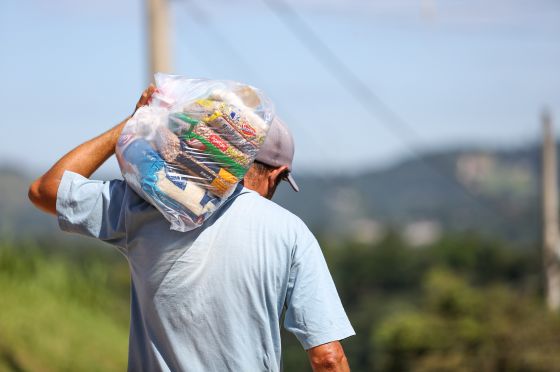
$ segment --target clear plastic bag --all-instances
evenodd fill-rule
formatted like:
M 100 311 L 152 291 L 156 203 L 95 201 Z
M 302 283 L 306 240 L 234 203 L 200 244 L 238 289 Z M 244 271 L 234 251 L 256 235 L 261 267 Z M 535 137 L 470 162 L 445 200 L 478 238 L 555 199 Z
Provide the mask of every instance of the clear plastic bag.
M 201 225 L 234 191 L 253 162 L 266 136 L 274 115 L 273 107 L 269 99 L 257 88 L 231 81 L 195 79 L 156 73 L 155 78 L 157 90 L 148 106 L 139 108 L 123 129 L 116 148 L 116 154 L 124 179 L 140 195 L 158 209 L 171 224 L 171 230 L 188 231 Z

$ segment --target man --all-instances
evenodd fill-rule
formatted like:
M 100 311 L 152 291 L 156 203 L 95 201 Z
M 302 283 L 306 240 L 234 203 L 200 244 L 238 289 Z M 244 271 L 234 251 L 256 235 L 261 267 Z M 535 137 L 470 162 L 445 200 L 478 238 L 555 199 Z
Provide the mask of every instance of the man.
M 97 238 L 116 246 L 127 258 L 131 271 L 131 319 L 129 343 L 129 371 L 276 371 L 281 369 L 280 316 L 285 311 L 284 327 L 295 335 L 306 350 L 314 371 L 348 371 L 349 367 L 339 340 L 355 334 L 340 301 L 318 243 L 301 220 L 269 200 L 281 180 L 287 180 L 297 192 L 297 186 L 290 173 L 294 149 L 292 137 L 287 129 L 279 120 L 275 120 L 254 164 L 244 178 L 244 186 L 198 229 L 184 233 L 170 230 L 168 221 L 153 207 L 138 196 L 122 180 L 100 181 L 87 179 L 114 153 L 117 140 L 126 120 L 105 133 L 79 146 L 64 156 L 30 186 L 29 197 L 38 208 L 58 216 L 59 225 L 63 230 Z M 143 93 L 136 108 L 146 104 L 154 90 L 153 85 Z

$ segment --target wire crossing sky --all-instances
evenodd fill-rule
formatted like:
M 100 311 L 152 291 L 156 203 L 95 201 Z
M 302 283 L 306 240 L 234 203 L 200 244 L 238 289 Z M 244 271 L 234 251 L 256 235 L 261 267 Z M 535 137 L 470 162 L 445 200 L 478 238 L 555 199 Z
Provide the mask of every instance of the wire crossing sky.
M 288 27 L 317 59 L 319 63 L 324 65 L 338 82 L 370 113 L 374 120 L 379 117 L 378 122 L 403 141 L 413 155 L 424 163 L 434 174 L 460 189 L 468 199 L 477 204 L 493 216 L 496 216 L 501 219 L 507 221 L 508 217 L 494 209 L 490 208 L 473 193 L 455 178 L 455 174 L 449 174 L 443 169 L 426 158 L 422 154 L 415 146 L 418 137 L 410 125 L 404 121 L 397 113 L 386 105 L 373 91 L 356 76 L 338 56 L 334 53 L 285 0 L 263 0 L 271 10 L 281 18 Z

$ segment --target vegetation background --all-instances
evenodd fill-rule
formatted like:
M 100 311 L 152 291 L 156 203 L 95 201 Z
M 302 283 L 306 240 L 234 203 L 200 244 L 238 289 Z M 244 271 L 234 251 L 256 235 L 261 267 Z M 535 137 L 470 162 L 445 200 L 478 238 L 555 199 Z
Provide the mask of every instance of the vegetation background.
M 346 243 L 334 245 L 322 241 L 325 256 L 357 335 L 342 342 L 354 371 L 555 371 L 560 369 L 560 317 L 547 311 L 542 301 L 539 250 L 537 246 L 513 247 L 504 242 L 470 233 L 445 235 L 436 243 L 421 248 L 408 246 L 397 232 L 388 231 L 382 240 L 373 245 Z M 0 371 L 121 371 L 126 369 L 129 316 L 129 274 L 126 260 L 113 249 L 85 239 L 3 240 L 0 250 Z M 283 362 L 285 371 L 309 371 L 306 355 L 294 336 L 284 333 Z
M 434 155 L 456 178 L 457 184 L 441 181 L 419 161 L 406 160 L 379 171 L 338 178 L 297 177 L 303 193 L 294 195 L 281 186 L 277 201 L 303 218 L 317 235 L 338 290 L 357 335 L 342 341 L 353 371 L 560 371 L 560 315 L 549 313 L 544 304 L 539 233 L 538 148 L 531 146 L 516 150 L 498 151 L 467 149 Z M 89 239 L 57 232 L 56 220 L 33 209 L 25 195 L 30 178 L 16 168 L 0 167 L 0 367 L 0 371 L 123 371 L 127 366 L 130 276 L 126 259 L 112 247 Z M 307 355 L 293 335 L 283 332 L 283 362 L 285 371 L 310 371 Z M 348 194 L 358 196 L 354 202 L 363 207 L 350 213 L 331 201 Z M 468 162 L 486 165 L 472 178 L 462 176 L 460 165 Z M 459 185 L 474 193 L 483 202 L 473 203 Z M 411 226 L 423 226 L 424 233 L 411 234 Z

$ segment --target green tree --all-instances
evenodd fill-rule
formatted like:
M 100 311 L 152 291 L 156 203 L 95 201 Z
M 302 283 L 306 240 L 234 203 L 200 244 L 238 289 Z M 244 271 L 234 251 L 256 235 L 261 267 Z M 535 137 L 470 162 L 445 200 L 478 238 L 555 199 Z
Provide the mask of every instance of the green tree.
M 486 288 L 476 288 L 449 270 L 435 269 L 427 275 L 423 292 L 425 299 L 420 310 L 398 313 L 388 317 L 372 334 L 372 342 L 377 346 L 378 358 L 375 365 L 378 370 L 387 371 L 560 371 L 560 354 L 556 352 L 560 341 L 560 317 L 550 313 L 534 298 L 515 291 L 502 285 L 493 285 Z

